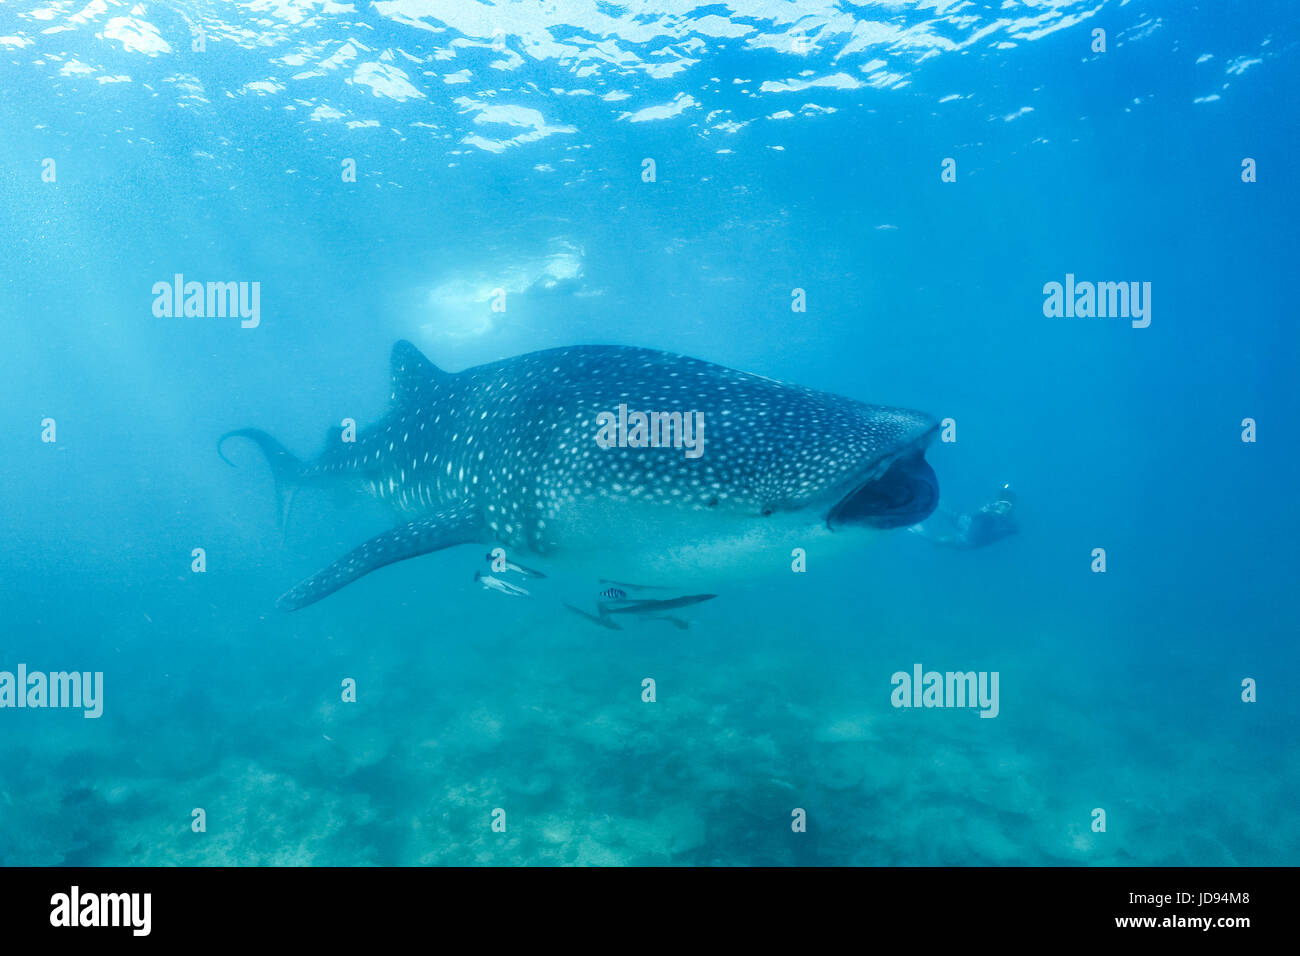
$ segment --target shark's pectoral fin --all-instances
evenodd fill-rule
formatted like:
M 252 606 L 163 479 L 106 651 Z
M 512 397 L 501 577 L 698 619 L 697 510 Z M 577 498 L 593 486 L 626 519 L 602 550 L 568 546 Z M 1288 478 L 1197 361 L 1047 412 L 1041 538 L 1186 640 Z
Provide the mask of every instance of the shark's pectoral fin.
M 276 607 L 288 611 L 296 610 L 314 603 L 374 570 L 393 563 L 460 544 L 479 540 L 482 529 L 482 520 L 476 508 L 462 505 L 398 527 L 372 538 L 326 568 L 303 581 L 279 598 Z

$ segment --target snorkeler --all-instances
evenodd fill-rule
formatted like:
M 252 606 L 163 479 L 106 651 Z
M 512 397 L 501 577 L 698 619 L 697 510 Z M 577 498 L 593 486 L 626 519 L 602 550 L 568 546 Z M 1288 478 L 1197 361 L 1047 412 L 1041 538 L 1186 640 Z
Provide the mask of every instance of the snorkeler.
M 1001 488 L 996 499 L 984 505 L 974 514 L 956 514 L 947 509 L 942 509 L 954 532 L 947 535 L 935 535 L 919 524 L 909 529 L 937 545 L 966 550 L 981 548 L 1001 539 L 1017 533 L 1018 529 L 1013 514 L 1017 496 L 1008 483 Z

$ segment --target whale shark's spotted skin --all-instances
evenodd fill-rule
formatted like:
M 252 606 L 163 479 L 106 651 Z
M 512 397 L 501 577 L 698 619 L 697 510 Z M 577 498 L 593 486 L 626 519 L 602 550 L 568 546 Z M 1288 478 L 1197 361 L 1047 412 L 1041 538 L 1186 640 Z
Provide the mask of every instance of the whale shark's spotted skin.
M 678 513 L 704 512 L 744 520 L 804 509 L 825 511 L 903 451 L 924 444 L 936 426 L 932 418 L 913 411 L 871 405 L 677 355 L 642 348 L 583 345 L 537 352 L 451 374 L 434 367 L 413 345 L 400 341 L 393 349 L 393 410 L 349 444 L 335 439 L 315 462 L 301 464 L 264 432 L 248 429 L 233 433 L 258 440 L 276 468 L 278 482 L 289 486 L 345 478 L 393 506 L 424 530 L 411 529 L 406 549 L 416 554 L 465 540 L 498 542 L 509 549 L 549 553 L 565 546 L 565 522 L 591 504 L 605 507 L 637 504 L 637 515 L 653 514 L 655 506 Z M 624 405 L 632 411 L 701 412 L 703 453 L 693 459 L 674 447 L 600 447 L 597 416 Z M 335 570 L 324 593 L 305 592 L 287 603 L 301 607 L 367 572 L 366 561 L 385 556 L 376 566 L 406 557 L 397 530 L 389 534 L 381 555 L 353 555 L 351 568 Z

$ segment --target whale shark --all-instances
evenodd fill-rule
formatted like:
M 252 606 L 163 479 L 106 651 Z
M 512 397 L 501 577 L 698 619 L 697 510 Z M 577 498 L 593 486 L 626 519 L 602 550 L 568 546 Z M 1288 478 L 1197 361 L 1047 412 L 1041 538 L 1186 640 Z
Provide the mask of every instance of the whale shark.
M 792 549 L 915 524 L 930 515 L 938 502 L 938 481 L 924 455 L 939 426 L 933 417 L 911 409 L 871 404 L 668 352 L 625 346 L 574 346 L 534 352 L 452 373 L 437 367 L 408 341 L 393 346 L 391 410 L 381 421 L 350 436 L 336 427 L 318 458 L 304 462 L 263 429 L 239 428 L 220 437 L 217 453 L 234 437 L 253 441 L 271 466 L 283 523 L 298 488 L 331 485 L 348 487 L 391 504 L 399 522 L 283 593 L 276 606 L 289 611 L 307 607 L 385 565 L 463 544 L 492 545 L 545 560 L 576 559 L 585 566 L 632 581 L 646 569 L 694 571 L 739 563 L 788 564 Z

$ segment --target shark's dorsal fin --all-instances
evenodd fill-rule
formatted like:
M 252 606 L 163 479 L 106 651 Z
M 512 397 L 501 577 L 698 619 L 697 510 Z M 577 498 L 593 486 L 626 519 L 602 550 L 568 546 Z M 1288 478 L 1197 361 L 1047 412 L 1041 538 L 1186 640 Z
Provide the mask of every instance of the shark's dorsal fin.
M 451 376 L 431 362 L 409 341 L 399 340 L 394 344 L 391 355 L 391 368 L 393 387 L 393 401 L 402 405 L 431 385 Z

